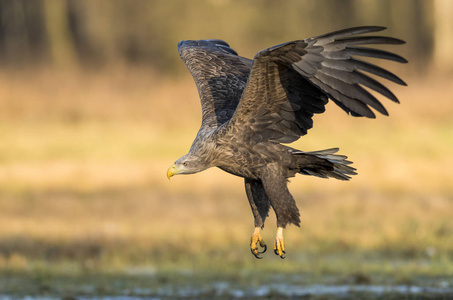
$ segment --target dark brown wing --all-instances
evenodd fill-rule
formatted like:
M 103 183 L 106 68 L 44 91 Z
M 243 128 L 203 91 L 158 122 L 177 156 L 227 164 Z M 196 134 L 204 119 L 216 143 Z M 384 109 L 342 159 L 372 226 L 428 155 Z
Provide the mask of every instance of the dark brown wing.
M 365 71 L 400 84 L 406 85 L 401 79 L 388 71 L 372 64 L 353 58 L 353 56 L 364 56 L 406 62 L 404 58 L 386 51 L 369 48 L 356 47 L 356 45 L 371 44 L 401 44 L 405 42 L 394 38 L 375 36 L 352 36 L 358 34 L 380 31 L 385 27 L 355 27 L 312 38 L 281 44 L 259 52 L 255 57 L 249 80 L 236 111 L 229 125 L 246 140 L 258 142 L 267 140 L 286 143 L 295 141 L 313 126 L 312 118 L 314 113 L 323 113 L 329 98 L 347 112 L 354 116 L 376 117 L 370 107 L 387 116 L 387 111 L 377 99 L 363 87 L 369 88 L 396 102 L 397 98 L 382 84 L 361 72 Z
M 238 56 L 236 52 L 225 42 L 220 40 L 206 40 L 192 41 L 181 41 L 178 45 L 178 49 L 181 57 L 187 66 L 193 77 L 198 89 L 202 107 L 202 125 L 200 130 L 219 127 L 218 126 L 229 120 L 234 113 L 246 84 L 247 80 L 252 64 L 252 60 Z

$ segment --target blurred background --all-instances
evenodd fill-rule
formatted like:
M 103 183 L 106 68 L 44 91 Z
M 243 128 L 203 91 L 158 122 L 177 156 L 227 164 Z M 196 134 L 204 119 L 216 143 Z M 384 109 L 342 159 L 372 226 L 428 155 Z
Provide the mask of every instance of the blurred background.
M 129 293 L 153 293 L 160 288 L 199 287 L 204 291 L 219 293 L 222 287 L 253 287 L 275 282 L 343 284 L 416 284 L 453 289 L 453 158 L 453 2 L 448 0 L 246 1 L 229 0 L 163 1 L 118 1 L 0 0 L 0 293 L 101 294 Z M 252 58 L 257 51 L 287 41 L 306 38 L 347 27 L 378 24 L 389 28 L 381 34 L 404 39 L 408 44 L 384 48 L 408 58 L 409 64 L 373 61 L 397 74 L 409 84 L 407 88 L 384 82 L 401 99 L 399 105 L 380 97 L 391 117 L 378 116 L 375 121 L 349 117 L 331 103 L 325 114 L 314 116 L 315 128 L 291 146 L 308 151 L 337 147 L 353 161 L 360 174 L 347 183 L 298 175 L 289 186 L 301 210 L 302 228 L 290 227 L 286 230 L 287 258 L 282 260 L 269 251 L 259 262 L 249 252 L 249 242 L 253 227 L 253 219 L 241 180 L 214 168 L 193 176 L 178 176 L 169 182 L 165 175 L 167 167 L 188 150 L 200 124 L 201 114 L 197 90 L 176 49 L 179 40 L 217 38 L 226 40 L 240 55 Z M 271 246 L 275 232 L 275 219 L 272 210 L 263 233 L 264 240 Z

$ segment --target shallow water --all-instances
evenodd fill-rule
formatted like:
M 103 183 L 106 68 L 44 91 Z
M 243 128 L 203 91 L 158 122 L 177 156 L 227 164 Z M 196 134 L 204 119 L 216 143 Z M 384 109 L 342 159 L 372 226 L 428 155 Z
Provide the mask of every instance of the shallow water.
M 306 286 L 300 285 L 278 284 L 264 285 L 247 289 L 232 288 L 228 282 L 215 282 L 211 288 L 200 289 L 188 287 L 169 287 L 154 289 L 150 289 L 144 288 L 124 291 L 125 295 L 105 296 L 71 296 L 70 299 L 87 300 L 135 300 L 142 299 L 155 300 L 171 298 L 188 298 L 205 297 L 214 298 L 218 297 L 239 298 L 278 298 L 278 296 L 293 297 L 316 296 L 328 296 L 336 298 L 349 298 L 350 295 L 365 294 L 369 297 L 387 295 L 409 295 L 438 296 L 451 296 L 453 300 L 453 289 L 446 287 L 428 287 L 401 285 L 394 286 L 372 285 L 310 285 Z M 22 296 L 0 295 L 0 300 L 53 300 L 62 299 L 58 296 L 34 296 L 30 295 Z M 132 294 L 136 296 L 126 296 L 126 294 Z

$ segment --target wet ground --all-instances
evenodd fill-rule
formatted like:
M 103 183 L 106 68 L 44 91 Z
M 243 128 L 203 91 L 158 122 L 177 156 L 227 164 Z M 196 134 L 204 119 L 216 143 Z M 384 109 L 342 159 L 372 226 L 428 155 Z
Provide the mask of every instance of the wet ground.
M 195 288 L 188 286 L 182 287 L 168 286 L 153 289 L 149 288 L 145 288 L 125 289 L 122 293 L 124 295 L 109 295 L 95 296 L 91 294 L 95 292 L 94 287 L 88 286 L 80 287 L 79 291 L 80 295 L 75 294 L 59 295 L 10 295 L 0 294 L 0 299 L 5 300 L 16 300 L 20 299 L 35 300 L 73 299 L 88 300 L 126 300 L 151 299 L 155 300 L 162 299 L 453 299 L 453 289 L 448 287 L 427 287 L 408 285 L 385 286 L 381 285 L 306 285 L 276 284 L 264 285 L 251 288 L 239 288 L 232 286 L 227 282 L 214 282 L 210 287 L 200 288 Z

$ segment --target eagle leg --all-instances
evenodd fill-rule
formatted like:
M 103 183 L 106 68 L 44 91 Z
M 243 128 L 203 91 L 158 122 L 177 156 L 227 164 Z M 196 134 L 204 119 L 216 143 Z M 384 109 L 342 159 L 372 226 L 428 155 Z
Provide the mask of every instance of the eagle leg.
M 262 259 L 262 257 L 258 255 L 265 253 L 267 249 L 267 246 L 263 240 L 260 234 L 260 227 L 255 227 L 255 229 L 252 235 L 251 240 L 250 246 L 251 248 L 251 253 L 258 259 Z M 263 251 L 259 252 L 258 249 L 258 243 L 262 249 L 263 247 Z
M 284 255 L 286 254 L 285 249 L 283 234 L 283 227 L 278 227 L 276 237 L 274 244 L 274 253 L 279 256 L 283 259 L 287 256 Z

